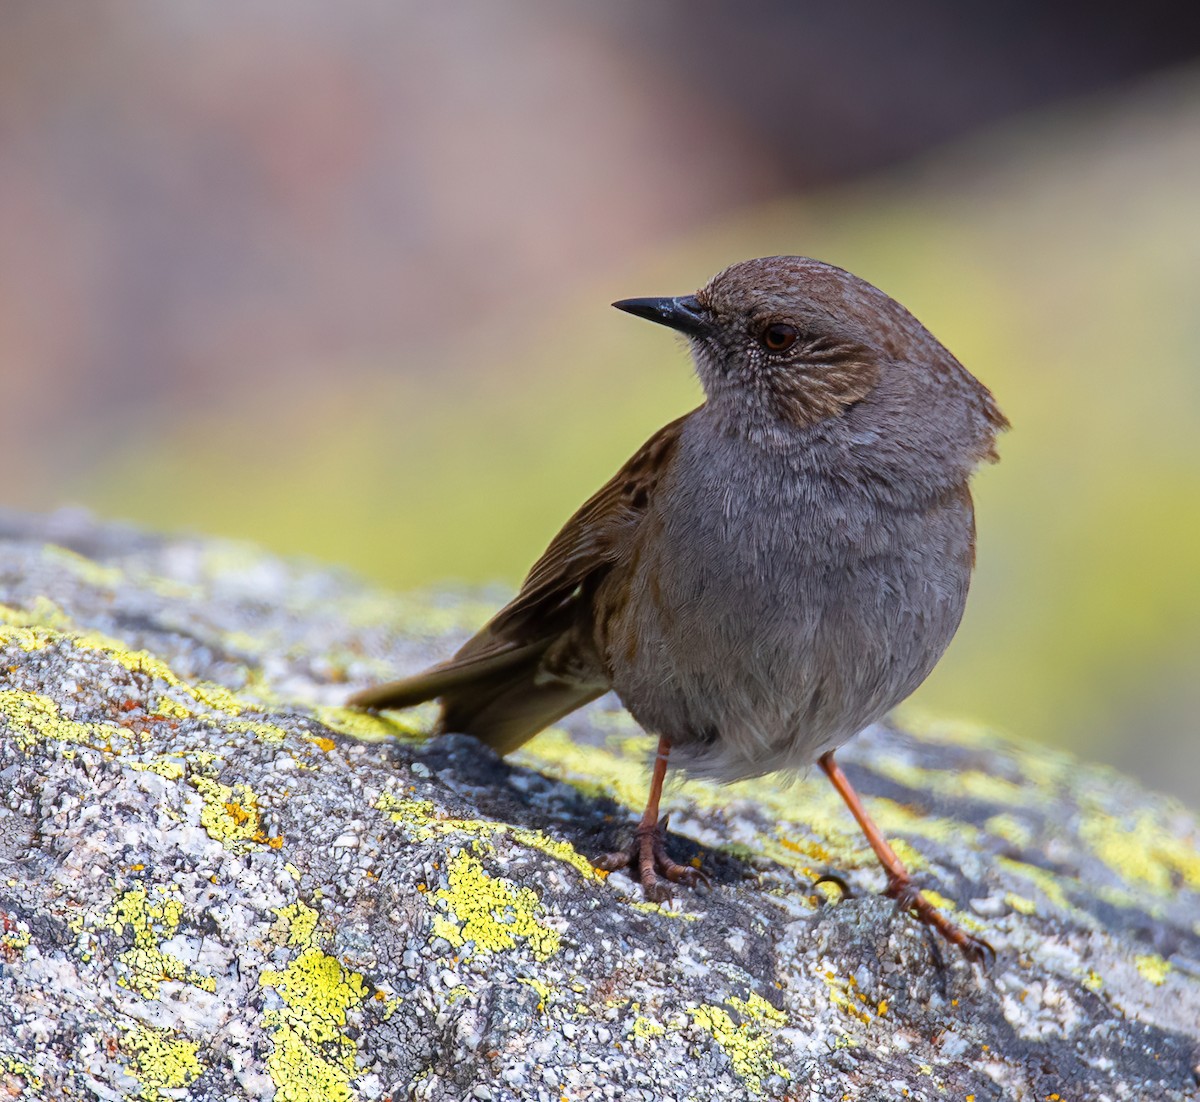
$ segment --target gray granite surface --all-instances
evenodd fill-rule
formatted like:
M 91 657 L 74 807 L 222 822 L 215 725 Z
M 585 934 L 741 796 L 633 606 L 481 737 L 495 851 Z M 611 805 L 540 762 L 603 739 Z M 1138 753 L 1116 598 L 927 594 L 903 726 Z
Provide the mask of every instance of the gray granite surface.
M 644 903 L 626 877 L 594 873 L 588 860 L 622 841 L 644 795 L 648 743 L 609 697 L 502 761 L 465 736 L 425 741 L 426 711 L 375 720 L 340 707 L 349 690 L 445 655 L 495 604 L 475 594 L 386 595 L 338 571 L 287 562 L 241 544 L 154 536 L 69 513 L 40 519 L 0 513 L 0 1099 L 528 1100 L 892 1099 L 1169 1100 L 1196 1098 L 1200 1037 L 1200 828 L 1186 810 L 1114 773 L 962 723 L 911 716 L 865 733 L 840 755 L 888 835 L 959 921 L 991 941 L 999 956 L 989 970 L 967 964 L 876 894 L 884 879 L 823 777 L 720 787 L 691 782 L 669 788 L 673 854 L 703 861 L 713 887 L 680 894 L 669 909 Z M 812 884 L 824 871 L 844 877 L 853 895 Z

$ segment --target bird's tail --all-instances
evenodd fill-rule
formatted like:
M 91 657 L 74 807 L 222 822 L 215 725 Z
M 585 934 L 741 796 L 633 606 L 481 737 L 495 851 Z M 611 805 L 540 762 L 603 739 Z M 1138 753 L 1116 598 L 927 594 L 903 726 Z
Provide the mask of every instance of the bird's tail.
M 406 708 L 432 699 L 439 699 L 443 709 L 437 732 L 471 733 L 500 754 L 508 753 L 562 717 L 601 695 L 605 687 L 568 681 L 546 674 L 541 665 L 548 643 L 544 642 L 483 654 L 464 653 L 409 678 L 373 687 L 356 694 L 347 702 L 352 706 L 374 710 Z

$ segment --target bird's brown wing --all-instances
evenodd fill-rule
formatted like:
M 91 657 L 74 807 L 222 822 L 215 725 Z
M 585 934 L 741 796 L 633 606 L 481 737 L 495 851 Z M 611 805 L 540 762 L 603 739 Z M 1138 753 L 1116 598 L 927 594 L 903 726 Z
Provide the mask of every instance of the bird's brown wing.
M 662 427 L 624 464 L 622 468 L 571 517 L 530 570 L 517 596 L 488 623 L 477 639 L 489 632 L 505 636 L 525 636 L 531 629 L 536 635 L 538 622 L 554 621 L 557 612 L 577 598 L 582 585 L 623 560 L 630 550 L 634 534 L 647 511 L 652 496 L 674 457 L 684 424 L 692 414 L 688 414 Z
M 590 632 L 580 631 L 590 623 L 590 600 L 598 579 L 630 555 L 635 535 L 656 489 L 672 461 L 688 414 L 659 429 L 567 522 L 532 568 L 517 595 L 450 659 L 410 678 L 369 689 L 351 698 L 350 705 L 375 709 L 407 707 L 437 697 L 443 704 L 442 729 L 474 734 L 503 754 L 574 709 L 601 694 L 608 687 L 601 669 L 587 670 L 589 655 L 580 652 L 578 676 L 570 676 L 572 644 L 577 636 L 581 652 L 590 644 Z M 554 647 L 554 670 L 547 670 L 544 660 Z

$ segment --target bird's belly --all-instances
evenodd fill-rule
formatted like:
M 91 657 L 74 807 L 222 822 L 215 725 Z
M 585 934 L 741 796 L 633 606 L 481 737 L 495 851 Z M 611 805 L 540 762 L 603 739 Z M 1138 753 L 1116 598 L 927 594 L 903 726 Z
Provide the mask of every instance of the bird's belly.
M 639 723 L 672 739 L 674 761 L 692 772 L 727 780 L 805 766 L 882 716 L 922 682 L 947 646 L 961 617 L 969 578 L 968 534 L 954 535 L 954 526 L 915 524 L 900 528 L 896 545 L 864 555 L 858 547 L 834 543 L 817 550 L 796 533 L 791 546 L 783 547 L 776 531 L 758 547 L 747 547 L 743 539 L 692 541 L 689 546 L 663 541 L 663 558 L 643 576 L 655 578 L 653 592 L 639 580 L 626 614 L 633 618 L 625 637 L 637 640 L 628 661 L 613 668 L 613 686 Z

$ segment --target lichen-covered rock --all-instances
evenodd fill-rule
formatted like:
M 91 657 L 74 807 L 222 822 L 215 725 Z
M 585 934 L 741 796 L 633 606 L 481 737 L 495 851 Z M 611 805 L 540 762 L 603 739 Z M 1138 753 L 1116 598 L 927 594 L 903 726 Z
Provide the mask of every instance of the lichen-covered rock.
M 883 880 L 847 813 L 824 781 L 676 786 L 668 794 L 676 856 L 702 859 L 715 882 L 665 908 L 643 903 L 624 876 L 595 873 L 587 859 L 620 842 L 644 796 L 646 741 L 611 700 L 603 700 L 505 762 L 461 735 L 429 743 L 418 737 L 425 715 L 367 718 L 339 706 L 352 685 L 418 667 L 478 623 L 488 607 L 464 596 L 388 597 L 333 572 L 297 566 L 224 542 L 158 539 L 71 515 L 0 520 L 0 1098 L 561 1100 L 608 1099 L 1182 1099 L 1195 1097 L 1200 1021 L 1200 835 L 1194 817 L 1113 773 L 957 723 L 870 730 L 844 751 L 844 764 L 896 846 L 964 925 L 990 939 L 999 957 L 987 972 L 968 965 L 875 894 Z M 829 870 L 855 889 L 848 900 L 812 881 Z

